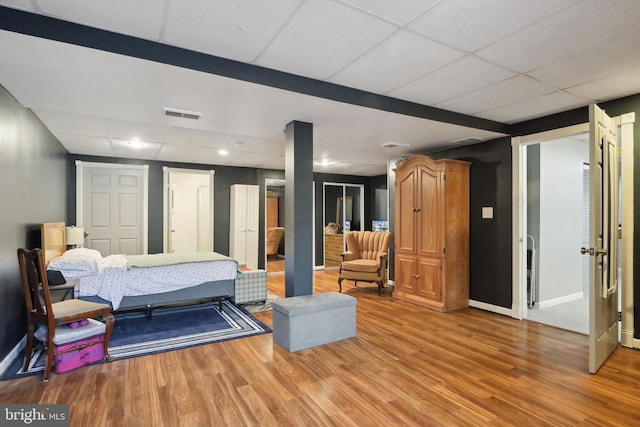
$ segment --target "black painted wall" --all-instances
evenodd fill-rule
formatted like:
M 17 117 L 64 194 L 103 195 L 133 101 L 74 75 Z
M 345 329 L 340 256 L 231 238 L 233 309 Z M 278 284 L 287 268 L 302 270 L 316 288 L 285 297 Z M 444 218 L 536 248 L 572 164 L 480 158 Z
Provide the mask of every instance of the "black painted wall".
M 511 215 L 512 196 L 511 181 L 511 155 L 510 138 L 502 138 L 482 143 L 434 153 L 423 153 L 434 159 L 441 159 L 445 158 L 462 160 L 471 162 L 470 175 L 470 281 L 469 285 L 470 299 L 488 304 L 511 309 L 512 304 L 511 229 L 512 220 Z M 389 167 L 390 229 L 393 232 L 395 221 L 394 213 L 395 187 L 394 161 Z M 494 220 L 481 219 L 482 207 L 494 206 Z M 394 245 L 390 250 L 389 276 L 392 280 L 394 276 Z
M 24 299 L 16 252 L 19 247 L 33 248 L 40 246 L 39 222 L 65 221 L 66 209 L 64 202 L 66 198 L 67 152 L 34 115 L 17 101 L 0 85 L 0 193 L 2 202 L 0 206 L 0 227 L 2 234 L 0 241 L 0 325 L 0 360 L 4 359 L 26 333 Z
M 440 152 L 427 154 L 434 159 L 445 158 L 463 160 L 471 162 L 470 175 L 470 249 L 469 258 L 470 266 L 469 291 L 471 300 L 477 301 L 510 309 L 512 305 L 512 177 L 511 138 L 501 138 L 495 140 Z M 494 207 L 494 219 L 481 219 L 482 207 Z

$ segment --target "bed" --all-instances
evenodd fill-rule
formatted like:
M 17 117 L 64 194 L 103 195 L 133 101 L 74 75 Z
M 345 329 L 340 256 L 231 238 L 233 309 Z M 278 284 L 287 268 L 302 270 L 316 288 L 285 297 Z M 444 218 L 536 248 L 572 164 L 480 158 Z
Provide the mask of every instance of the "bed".
M 86 248 L 67 249 L 65 239 L 65 223 L 42 223 L 41 228 L 42 248 L 47 269 L 61 271 L 66 280 L 75 279 L 79 281 L 76 291 L 77 298 L 109 303 L 113 311 L 145 310 L 150 317 L 152 309 L 172 305 L 196 303 L 208 300 L 220 301 L 234 297 L 235 282 L 238 272 L 238 264 L 236 260 L 214 252 L 201 252 L 185 254 L 159 254 L 127 256 L 123 255 L 114 255 L 103 257 L 96 251 Z

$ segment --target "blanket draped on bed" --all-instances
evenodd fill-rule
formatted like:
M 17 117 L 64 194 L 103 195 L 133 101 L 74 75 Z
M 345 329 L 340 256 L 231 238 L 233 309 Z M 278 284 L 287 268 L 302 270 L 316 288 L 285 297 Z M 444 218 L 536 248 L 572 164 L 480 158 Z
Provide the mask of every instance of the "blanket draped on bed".
M 165 253 L 142 255 L 126 255 L 127 265 L 129 268 L 150 267 L 188 263 L 197 262 L 216 261 L 220 260 L 235 261 L 234 259 L 215 252 L 186 252 L 182 253 Z

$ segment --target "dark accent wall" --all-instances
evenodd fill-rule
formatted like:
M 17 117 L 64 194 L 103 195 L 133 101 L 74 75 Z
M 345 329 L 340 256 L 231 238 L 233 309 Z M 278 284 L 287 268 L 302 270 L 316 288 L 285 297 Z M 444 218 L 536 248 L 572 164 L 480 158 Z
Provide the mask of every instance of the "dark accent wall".
M 511 138 L 501 138 L 495 140 L 436 153 L 427 154 L 434 159 L 446 158 L 462 160 L 471 162 L 470 175 L 470 251 L 469 255 L 470 267 L 469 291 L 471 300 L 477 301 L 510 309 L 512 305 L 512 171 Z M 482 207 L 494 207 L 494 219 L 483 219 L 481 215 Z
M 9 94 L 4 88 L 0 85 L 0 193 L 2 202 L 0 210 L 0 227 L 2 234 L 0 241 L 0 325 L 0 361 L 9 353 L 26 333 L 24 296 L 20 278 L 16 250 L 20 247 L 34 248 L 40 245 L 39 223 L 44 222 L 64 221 L 66 214 L 66 201 L 67 152 L 30 110 L 26 109 Z
M 512 180 L 511 143 L 510 138 L 501 138 L 495 140 L 445 151 L 425 154 L 434 159 L 448 158 L 471 162 L 470 175 L 470 251 L 469 255 L 470 281 L 469 285 L 470 299 L 488 304 L 511 309 L 512 303 L 512 268 L 511 263 L 512 245 Z M 393 170 L 395 162 L 389 164 L 390 230 L 394 229 L 395 174 Z M 481 218 L 482 207 L 494 207 L 494 218 L 489 220 Z M 393 244 L 390 250 L 390 279 L 394 278 L 394 249 Z

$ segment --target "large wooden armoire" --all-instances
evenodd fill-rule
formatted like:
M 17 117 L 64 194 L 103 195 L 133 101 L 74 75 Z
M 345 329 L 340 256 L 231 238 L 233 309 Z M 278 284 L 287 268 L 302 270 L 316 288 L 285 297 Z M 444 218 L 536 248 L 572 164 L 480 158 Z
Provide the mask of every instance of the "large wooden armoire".
M 395 171 L 395 285 L 393 296 L 398 299 L 417 304 L 439 311 L 446 311 L 467 307 L 469 296 L 468 286 L 469 280 L 469 175 L 470 163 L 457 160 L 433 160 L 425 156 L 415 156 L 399 163 Z

